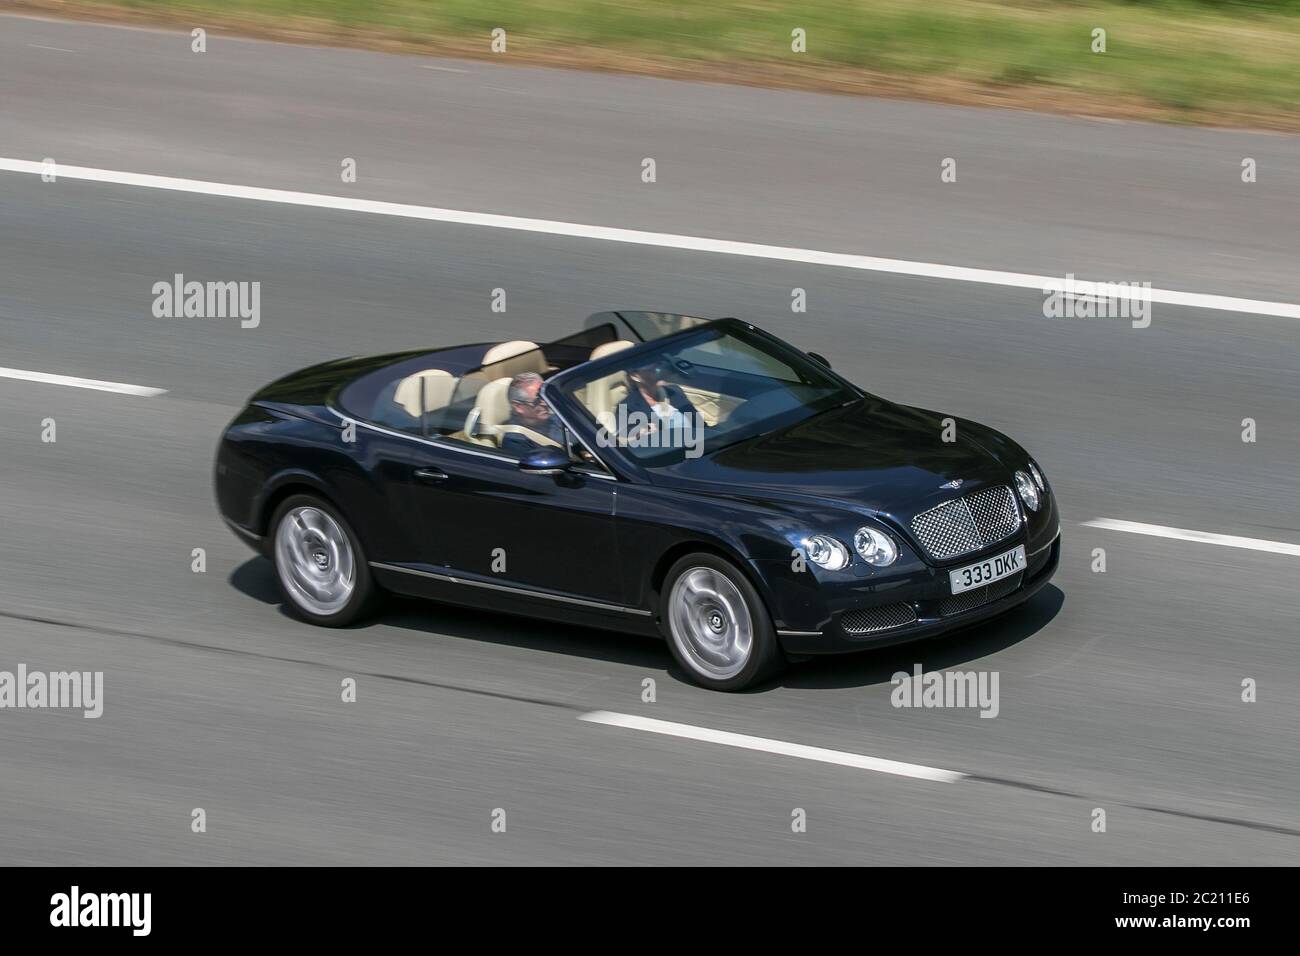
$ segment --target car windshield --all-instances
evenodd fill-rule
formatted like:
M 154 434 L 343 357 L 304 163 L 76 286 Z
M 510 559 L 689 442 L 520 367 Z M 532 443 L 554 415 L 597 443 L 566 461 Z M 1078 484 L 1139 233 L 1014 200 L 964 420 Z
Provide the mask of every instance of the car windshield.
M 597 444 L 623 448 L 644 466 L 656 468 L 714 452 L 721 448 L 797 422 L 859 398 L 860 394 L 831 374 L 821 364 L 771 338 L 737 325 L 726 325 L 674 340 L 654 350 L 635 349 L 624 362 L 615 360 L 592 371 L 579 370 L 555 384 L 587 412 L 598 426 Z

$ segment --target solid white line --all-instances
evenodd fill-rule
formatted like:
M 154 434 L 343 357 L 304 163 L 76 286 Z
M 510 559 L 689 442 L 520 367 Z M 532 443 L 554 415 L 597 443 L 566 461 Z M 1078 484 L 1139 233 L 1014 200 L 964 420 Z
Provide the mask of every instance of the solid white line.
M 1300 544 L 1230 535 L 1217 534 L 1107 518 L 1096 518 L 1082 523 L 1086 526 L 1151 536 L 1296 556 L 1300 556 Z
M 832 750 L 631 715 L 605 711 L 593 711 L 581 715 L 579 719 L 584 721 L 786 756 L 932 781 L 952 783 L 969 775 L 963 773 L 900 762 L 853 753 Z
M 1043 292 L 1064 290 L 1065 277 L 1009 272 L 814 250 L 465 211 L 331 195 L 201 181 L 84 167 L 56 165 L 56 177 L 224 197 L 562 236 L 887 273 L 892 274 L 1033 289 Z M 1199 293 L 1140 288 L 1108 290 L 1119 299 L 1300 319 L 1300 305 Z M 40 174 L 48 169 L 40 162 L 0 158 L 0 171 Z
M 4 378 L 90 389 L 144 397 L 155 397 L 165 393 L 166 389 L 74 377 L 55 374 L 8 368 L 0 368 L 0 378 Z

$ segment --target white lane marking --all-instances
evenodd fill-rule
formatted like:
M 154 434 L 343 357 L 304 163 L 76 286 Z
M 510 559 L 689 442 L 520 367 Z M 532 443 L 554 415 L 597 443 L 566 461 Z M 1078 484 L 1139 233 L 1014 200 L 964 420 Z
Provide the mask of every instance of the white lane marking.
M 838 751 L 631 715 L 605 711 L 594 711 L 580 715 L 579 719 L 588 722 L 643 731 L 682 738 L 890 774 L 947 783 L 966 778 L 968 774 L 919 765 L 900 762 L 853 753 Z
M 59 52 L 72 53 L 78 52 L 73 50 L 64 48 L 30 43 L 26 45 L 30 48 Z
M 189 32 L 188 27 L 178 28 L 154 27 L 123 23 L 71 20 L 65 18 L 41 16 L 36 14 L 0 11 L 0 19 L 19 19 L 56 25 L 67 28 L 76 27 L 137 32 L 170 36 L 185 35 Z M 222 44 L 235 42 L 250 43 L 273 43 L 278 41 L 256 39 L 222 35 Z
M 4 378 L 90 389 L 144 397 L 155 397 L 165 393 L 166 389 L 90 379 L 40 372 L 0 367 L 0 378 Z
M 1144 535 L 1296 556 L 1300 556 L 1300 544 L 1278 541 L 1212 533 L 1106 518 L 1097 518 L 1081 523 L 1085 526 Z
M 331 195 L 220 183 L 84 167 L 57 165 L 54 172 L 63 178 L 380 215 L 597 240 L 904 275 L 1060 292 L 1066 283 L 1064 277 L 1009 272 L 770 245 L 466 211 Z M 1278 302 L 1160 289 L 1116 289 L 1114 297 L 1190 307 L 1300 319 L 1300 304 Z M 40 174 L 49 170 L 39 162 L 0 157 L 0 171 Z

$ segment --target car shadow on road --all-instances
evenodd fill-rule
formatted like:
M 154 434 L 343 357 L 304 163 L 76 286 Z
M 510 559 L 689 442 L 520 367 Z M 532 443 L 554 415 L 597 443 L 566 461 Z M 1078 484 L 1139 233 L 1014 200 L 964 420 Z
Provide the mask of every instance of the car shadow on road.
M 1055 618 L 1064 604 L 1064 593 L 1054 585 L 1049 584 L 1025 603 L 1003 615 L 936 638 L 850 654 L 818 656 L 790 667 L 773 681 L 752 690 L 756 694 L 775 687 L 810 689 L 829 689 L 890 683 L 892 675 L 900 671 L 911 673 L 915 665 L 920 664 L 924 672 L 939 671 L 984 658 L 1033 637 Z
M 375 618 L 342 630 L 361 629 L 379 623 L 437 637 L 453 637 L 664 671 L 680 683 L 693 683 L 674 661 L 664 641 L 576 624 L 566 624 L 392 595 Z M 1032 637 L 1054 619 L 1065 602 L 1062 591 L 1050 584 L 1023 605 L 998 618 L 937 638 L 856 653 L 816 656 L 791 666 L 778 676 L 742 693 L 761 694 L 778 688 L 829 689 L 889 683 L 894 672 L 910 672 L 918 662 L 926 673 L 981 659 Z M 236 568 L 228 580 L 236 590 L 263 603 L 277 607 L 282 615 L 297 620 L 283 605 L 270 561 L 255 556 Z
M 667 667 L 676 669 L 665 643 L 652 637 L 624 634 L 578 624 L 556 623 L 494 611 L 465 608 L 433 601 L 389 594 L 376 617 L 339 630 L 363 630 L 377 623 L 421 633 L 430 637 L 453 637 L 623 664 L 660 671 Z M 255 556 L 234 570 L 229 580 L 236 590 L 263 603 L 274 606 L 287 618 L 298 621 L 284 605 L 271 562 Z

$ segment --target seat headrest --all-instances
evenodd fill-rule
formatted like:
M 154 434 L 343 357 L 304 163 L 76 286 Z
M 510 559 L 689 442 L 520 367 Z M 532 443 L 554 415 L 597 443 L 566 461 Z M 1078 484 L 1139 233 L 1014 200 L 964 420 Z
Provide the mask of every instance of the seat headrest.
M 492 429 L 508 421 L 511 413 L 508 397 L 508 389 L 511 381 L 511 377 L 500 377 L 486 384 L 477 394 L 474 407 L 467 418 L 466 431 L 472 438 L 476 430 L 481 431 Z
M 600 344 L 590 354 L 589 360 L 596 360 L 629 348 L 633 347 L 635 343 L 625 340 L 619 340 Z
M 521 340 L 515 340 L 496 344 L 491 347 L 485 354 L 481 363 L 482 366 L 487 366 L 538 348 L 537 343 Z
M 457 379 L 448 372 L 441 369 L 427 369 L 408 376 L 399 382 L 394 393 L 393 401 L 413 417 L 419 417 L 423 411 L 431 411 L 445 407 L 450 403 Z M 420 408 L 421 388 L 423 381 L 424 407 Z

